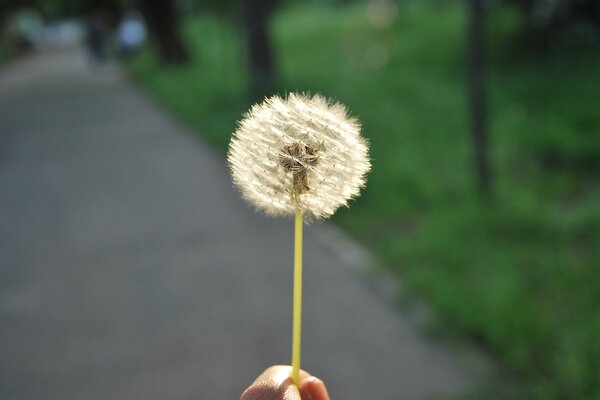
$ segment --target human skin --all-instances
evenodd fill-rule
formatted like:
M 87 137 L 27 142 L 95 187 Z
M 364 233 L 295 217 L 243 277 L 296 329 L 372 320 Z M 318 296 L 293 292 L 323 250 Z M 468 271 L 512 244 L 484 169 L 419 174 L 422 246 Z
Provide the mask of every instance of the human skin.
M 291 377 L 292 369 L 290 366 L 278 366 L 268 367 L 241 395 L 240 400 L 331 400 L 323 382 L 319 379 L 302 370 L 300 372 L 300 379 L 299 386 L 295 385 Z

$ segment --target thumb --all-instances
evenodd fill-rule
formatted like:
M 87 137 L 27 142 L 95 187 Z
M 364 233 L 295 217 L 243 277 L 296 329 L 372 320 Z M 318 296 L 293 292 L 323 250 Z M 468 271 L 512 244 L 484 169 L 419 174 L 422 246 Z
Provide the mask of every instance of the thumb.
M 263 372 L 243 393 L 240 400 L 302 400 L 298 388 L 294 383 L 291 377 L 292 368 L 289 366 L 272 366 Z M 300 378 L 301 380 L 309 376 L 305 371 L 300 371 Z

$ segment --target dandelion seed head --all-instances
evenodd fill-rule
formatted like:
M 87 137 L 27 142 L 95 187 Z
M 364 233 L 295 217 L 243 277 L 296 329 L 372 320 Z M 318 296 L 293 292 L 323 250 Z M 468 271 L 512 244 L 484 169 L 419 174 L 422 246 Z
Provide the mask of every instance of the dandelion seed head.
M 370 168 L 367 141 L 360 135 L 361 128 L 358 120 L 348 115 L 346 107 L 339 103 L 332 102 L 320 95 L 289 94 L 286 99 L 276 96 L 266 99 L 263 103 L 254 105 L 239 123 L 229 145 L 228 160 L 234 182 L 246 200 L 269 215 L 281 215 L 294 213 L 298 209 L 307 215 L 317 218 L 329 217 L 340 207 L 359 194 L 360 190 L 366 183 L 365 177 Z

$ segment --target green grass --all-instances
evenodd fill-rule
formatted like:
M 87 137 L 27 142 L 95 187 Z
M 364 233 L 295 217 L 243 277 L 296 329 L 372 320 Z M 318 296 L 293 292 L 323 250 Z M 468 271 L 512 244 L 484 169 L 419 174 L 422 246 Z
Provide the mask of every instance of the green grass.
M 517 392 L 502 398 L 529 399 L 600 399 L 600 122 L 600 53 L 598 49 L 556 50 L 544 53 L 524 49 L 515 33 L 519 25 L 518 16 L 509 10 L 498 14 L 490 21 L 489 84 L 492 154 L 496 174 L 494 203 L 485 206 L 476 198 L 466 103 L 463 60 L 464 12 L 459 1 L 437 2 L 411 0 L 403 3 L 391 28 L 375 28 L 368 22 L 363 4 L 339 9 L 305 5 L 279 11 L 274 20 L 273 30 L 277 49 L 281 93 L 298 90 L 323 93 L 343 101 L 361 120 L 372 147 L 373 169 L 362 197 L 336 215 L 335 221 L 372 250 L 373 254 L 408 284 L 414 295 L 427 299 L 439 313 L 440 328 L 481 344 L 522 383 Z M 212 144 L 224 150 L 237 119 L 248 107 L 246 96 L 247 79 L 238 35 L 227 21 L 211 15 L 189 19 L 185 32 L 195 58 L 191 65 L 175 69 L 161 68 L 150 49 L 129 63 L 130 73 Z M 364 54 L 378 55 L 381 65 L 371 64 Z

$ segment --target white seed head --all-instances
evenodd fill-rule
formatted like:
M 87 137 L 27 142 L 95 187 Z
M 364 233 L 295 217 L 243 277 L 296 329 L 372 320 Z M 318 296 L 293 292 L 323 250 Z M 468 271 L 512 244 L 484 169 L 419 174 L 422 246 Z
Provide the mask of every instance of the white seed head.
M 340 205 L 347 205 L 348 200 L 358 195 L 360 190 L 365 184 L 365 175 L 370 169 L 367 141 L 360 134 L 361 128 L 358 120 L 348 115 L 348 111 L 342 104 L 329 101 L 321 95 L 288 94 L 287 100 L 276 96 L 267 99 L 262 103 L 253 106 L 240 122 L 229 145 L 228 160 L 234 183 L 238 186 L 246 200 L 269 215 L 281 215 L 293 213 L 299 208 L 304 214 L 319 218 L 331 216 Z

